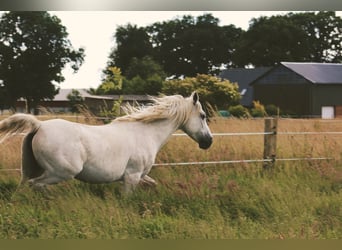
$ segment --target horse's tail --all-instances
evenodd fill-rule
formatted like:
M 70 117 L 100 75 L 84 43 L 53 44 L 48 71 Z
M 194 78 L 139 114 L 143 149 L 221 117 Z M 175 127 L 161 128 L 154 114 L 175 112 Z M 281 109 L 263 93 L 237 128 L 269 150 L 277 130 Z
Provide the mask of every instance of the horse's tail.
M 15 114 L 1 121 L 0 122 L 0 143 L 7 139 L 9 136 L 20 133 L 32 133 L 37 131 L 40 126 L 41 122 L 33 116 L 32 115 L 24 114 Z

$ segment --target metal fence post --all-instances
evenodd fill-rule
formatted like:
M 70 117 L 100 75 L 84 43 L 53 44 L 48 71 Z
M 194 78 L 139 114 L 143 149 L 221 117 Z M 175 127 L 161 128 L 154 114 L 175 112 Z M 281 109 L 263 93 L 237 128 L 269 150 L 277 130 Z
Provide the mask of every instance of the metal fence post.
M 277 131 L 278 119 L 276 118 L 266 118 L 265 121 L 265 125 L 264 132 L 265 130 L 264 141 L 264 150 L 263 159 L 265 160 L 264 165 L 263 164 L 264 169 L 268 169 L 273 168 L 274 164 L 276 160 L 276 153 L 277 143 L 276 145 L 277 139 Z

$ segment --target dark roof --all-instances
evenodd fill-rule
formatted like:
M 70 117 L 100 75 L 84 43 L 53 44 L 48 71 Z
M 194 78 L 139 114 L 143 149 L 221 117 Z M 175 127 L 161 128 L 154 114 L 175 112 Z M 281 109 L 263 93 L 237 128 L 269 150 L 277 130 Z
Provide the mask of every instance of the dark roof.
M 53 101 L 69 101 L 67 97 L 72 91 L 73 89 L 59 89 L 59 91 L 57 95 L 55 95 L 54 99 L 53 97 Z M 77 90 L 83 98 L 100 99 L 106 99 L 111 100 L 112 98 L 105 96 L 93 95 L 88 93 L 86 89 L 74 89 Z
M 260 67 L 258 68 L 247 69 L 245 68 L 237 68 L 227 69 L 223 71 L 219 74 L 219 77 L 223 79 L 228 79 L 230 82 L 237 83 L 242 97 L 240 101 L 240 103 L 244 106 L 251 106 L 253 101 L 253 90 L 250 84 L 258 78 L 260 77 L 270 70 L 271 70 L 271 67 Z
M 135 95 L 132 94 L 128 95 L 107 95 L 107 97 L 109 97 L 113 99 L 114 100 L 120 100 L 118 99 L 122 98 L 122 101 L 146 102 L 150 102 L 151 101 L 151 97 L 148 95 Z
M 95 99 L 106 100 L 119 100 L 121 96 L 123 101 L 150 101 L 150 97 L 147 95 L 95 95 L 91 94 L 85 89 L 76 89 L 80 94 L 83 98 Z M 60 89 L 58 94 L 53 98 L 53 101 L 69 101 L 67 97 L 72 91 L 72 89 Z
M 332 63 L 307 63 L 287 62 L 281 62 L 281 64 L 291 70 L 300 75 L 311 82 L 315 84 L 342 84 L 342 64 Z
M 243 89 L 248 87 L 250 83 L 257 79 L 257 78 L 261 76 L 271 69 L 273 67 L 260 67 L 256 68 L 252 68 L 250 69 L 242 68 L 235 68 L 229 69 L 222 71 L 219 75 L 219 77 L 226 79 L 227 79 L 231 82 L 237 82 L 239 86 L 239 90 L 243 90 Z

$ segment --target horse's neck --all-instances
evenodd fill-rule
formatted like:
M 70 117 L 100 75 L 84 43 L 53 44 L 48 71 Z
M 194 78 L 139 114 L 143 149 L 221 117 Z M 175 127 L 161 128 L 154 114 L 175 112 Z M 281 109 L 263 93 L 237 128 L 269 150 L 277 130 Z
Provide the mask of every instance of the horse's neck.
M 148 124 L 148 125 L 149 138 L 153 139 L 157 145 L 158 145 L 160 149 L 168 140 L 173 133 L 177 130 L 179 126 L 174 122 L 167 120 L 163 120 L 161 121 L 155 122 Z

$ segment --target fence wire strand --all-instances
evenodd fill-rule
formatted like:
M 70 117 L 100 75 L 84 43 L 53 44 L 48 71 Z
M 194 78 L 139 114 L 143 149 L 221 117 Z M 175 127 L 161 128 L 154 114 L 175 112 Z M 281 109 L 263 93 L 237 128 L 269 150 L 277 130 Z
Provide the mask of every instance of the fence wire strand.
M 168 163 L 157 163 L 152 165 L 157 167 L 161 166 L 179 166 L 200 165 L 212 165 L 229 164 L 233 164 L 254 163 L 259 163 L 279 161 L 306 161 L 327 160 L 333 160 L 333 158 L 323 157 L 309 158 L 305 157 L 307 158 L 277 158 L 276 160 L 270 159 L 264 159 L 244 160 L 237 160 L 217 161 L 196 162 L 188 162 Z
M 164 166 L 180 166 L 201 165 L 209 165 L 232 164 L 241 164 L 246 163 L 244 164 L 255 163 L 261 163 L 279 161 L 307 161 L 328 160 L 332 160 L 333 158 L 324 157 L 320 157 L 310 158 L 304 157 L 306 158 L 287 158 L 265 159 L 261 159 L 239 160 L 233 160 L 215 161 L 193 162 L 185 162 L 163 163 L 156 163 L 152 165 L 157 167 Z M 322 131 L 324 132 L 277 132 L 277 135 L 342 135 L 342 132 Z M 212 133 L 213 136 L 243 136 L 264 135 L 270 135 L 275 133 L 273 132 L 240 132 L 236 133 Z M 0 169 L 0 172 L 11 171 L 19 171 L 22 169 Z M 187 136 L 187 134 L 183 133 L 174 133 L 173 136 Z M 28 133 L 20 133 L 16 135 L 24 136 Z

